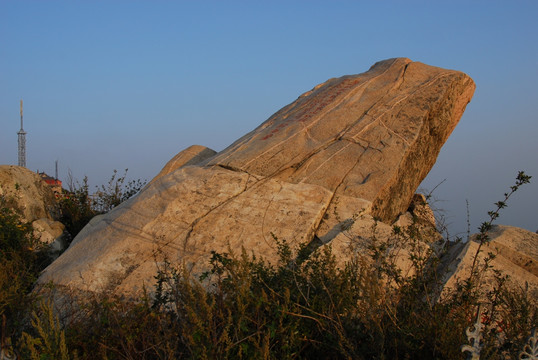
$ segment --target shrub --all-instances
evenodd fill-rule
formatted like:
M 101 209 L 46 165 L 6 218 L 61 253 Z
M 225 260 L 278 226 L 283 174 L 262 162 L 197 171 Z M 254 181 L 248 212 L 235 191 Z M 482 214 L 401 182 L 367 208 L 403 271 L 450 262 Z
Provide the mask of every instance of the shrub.
M 72 240 L 82 229 L 97 213 L 91 206 L 91 199 L 89 193 L 88 178 L 84 177 L 82 184 L 77 183 L 76 186 L 72 184 L 69 191 L 64 191 L 64 193 L 60 200 L 60 220 L 65 226 Z
M 126 183 L 127 168 L 121 177 L 115 169 L 108 183 L 97 188 L 96 192 L 92 196 L 89 192 L 88 178 L 84 177 L 82 184 L 72 179 L 69 183 L 69 191 L 65 191 L 64 195 L 60 201 L 61 222 L 65 225 L 67 231 L 73 239 L 92 218 L 100 214 L 106 213 L 126 200 L 134 196 L 142 189 L 146 182 L 139 180 L 131 180 Z
M 25 359 L 40 360 L 69 360 L 68 352 L 65 339 L 65 334 L 61 326 L 57 315 L 54 310 L 52 301 L 42 301 L 38 304 L 38 308 L 32 312 L 31 326 L 37 332 L 35 337 L 23 331 L 22 338 L 21 352 Z
M 24 222 L 21 217 L 13 208 L 8 206 L 11 202 L 3 196 L 0 196 L 0 316 L 2 320 L 2 326 L 0 336 L 0 347 L 4 347 L 6 341 L 12 337 L 16 338 L 19 336 L 24 315 L 33 298 L 30 291 L 41 270 L 47 265 L 49 260 L 45 253 L 46 247 L 35 236 L 31 224 Z

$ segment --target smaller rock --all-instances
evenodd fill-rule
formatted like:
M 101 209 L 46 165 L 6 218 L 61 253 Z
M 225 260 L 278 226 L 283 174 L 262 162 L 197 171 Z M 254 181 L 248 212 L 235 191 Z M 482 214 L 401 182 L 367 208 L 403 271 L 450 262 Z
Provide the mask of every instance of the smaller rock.
M 34 230 L 34 235 L 42 242 L 49 245 L 48 252 L 52 259 L 56 259 L 63 251 L 67 245 L 65 243 L 65 232 L 64 234 L 65 226 L 60 222 L 51 220 L 46 218 L 42 218 L 32 222 L 32 226 Z
M 494 269 L 498 270 L 505 275 L 509 275 L 509 284 L 523 289 L 528 287 L 529 294 L 538 300 L 538 234 L 520 228 L 501 225 L 496 225 L 488 233 L 490 240 L 482 246 L 478 259 L 478 264 L 483 263 L 484 258 L 490 253 L 496 254 L 491 263 Z M 469 277 L 473 261 L 479 244 L 476 240 L 477 235 L 473 235 L 470 242 L 456 244 L 448 253 L 444 262 L 446 275 L 445 280 L 445 292 L 455 287 L 456 283 Z M 491 289 L 496 285 L 493 271 L 487 271 L 481 279 L 480 286 L 485 290 Z
M 38 219 L 45 218 L 52 219 L 57 206 L 57 202 L 53 193 L 49 186 L 42 180 L 41 176 L 23 167 L 11 165 L 0 165 L 0 197 L 5 201 L 7 206 L 12 208 L 20 214 L 24 221 L 31 222 Z
M 63 234 L 65 227 L 61 222 L 55 221 L 46 218 L 42 218 L 32 222 L 32 226 L 34 230 L 34 235 L 38 237 L 40 241 L 47 244 L 51 244 L 60 238 Z
M 439 241 L 443 239 L 443 237 L 437 228 L 435 216 L 433 211 L 427 202 L 426 195 L 416 193 L 413 197 L 407 212 L 400 216 L 393 225 L 397 226 L 403 229 L 413 225 L 417 228 L 418 234 L 423 242 L 431 243 Z
M 435 228 L 436 226 L 436 221 L 434 213 L 427 202 L 427 199 L 425 195 L 417 193 L 413 197 L 410 205 L 409 210 L 422 224 L 431 226 Z

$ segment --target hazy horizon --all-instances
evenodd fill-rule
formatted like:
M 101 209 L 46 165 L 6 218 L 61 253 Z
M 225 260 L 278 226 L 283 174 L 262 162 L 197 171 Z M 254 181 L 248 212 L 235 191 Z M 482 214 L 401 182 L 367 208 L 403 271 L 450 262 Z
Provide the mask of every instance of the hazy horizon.
M 129 169 L 128 178 L 150 180 L 176 153 L 196 143 L 220 151 L 304 93 L 329 78 L 364 72 L 377 61 L 401 56 L 430 65 L 462 71 L 471 76 L 478 87 L 470 104 L 421 187 L 430 190 L 440 183 L 433 196 L 441 200 L 432 205 L 444 209 L 453 234 L 467 231 L 467 200 L 473 233 L 514 182 L 519 169 L 534 177 L 510 201 L 497 222 L 538 231 L 538 94 L 535 87 L 538 82 L 538 2 L 456 1 L 448 3 L 415 1 L 357 2 L 286 1 L 258 2 L 236 1 L 226 2 L 78 1 L 0 1 L 0 164 L 17 164 L 17 133 L 20 127 L 19 100 L 24 99 L 24 128 L 27 133 L 27 168 L 53 174 L 56 159 L 59 163 L 61 180 L 66 181 L 68 170 L 80 181 L 87 174 L 92 187 L 107 182 L 114 170 Z

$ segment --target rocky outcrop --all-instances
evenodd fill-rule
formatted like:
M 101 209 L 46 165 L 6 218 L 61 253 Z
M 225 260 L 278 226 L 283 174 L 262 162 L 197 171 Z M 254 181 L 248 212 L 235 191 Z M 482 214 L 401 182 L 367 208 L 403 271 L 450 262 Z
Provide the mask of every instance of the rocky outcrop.
M 433 165 L 441 147 L 459 120 L 475 89 L 473 81 L 461 72 L 437 68 L 402 58 L 378 62 L 366 73 L 331 79 L 319 85 L 276 113 L 257 128 L 214 156 L 194 159 L 204 150 L 197 148 L 195 157 L 183 153 L 139 194 L 105 215 L 93 219 L 74 240 L 68 250 L 44 271 L 41 280 L 90 291 L 110 290 L 123 294 L 134 294 L 153 281 L 160 261 L 165 257 L 174 262 L 183 262 L 195 272 L 203 271 L 212 251 L 225 252 L 245 250 L 269 261 L 276 259 L 275 237 L 287 240 L 292 246 L 302 243 L 341 243 L 342 253 L 346 252 L 342 229 L 362 217 L 369 224 L 375 217 L 383 220 L 388 226 L 407 210 L 415 190 Z
M 64 225 L 53 219 L 57 211 L 57 202 L 54 194 L 50 187 L 42 180 L 41 176 L 23 167 L 8 165 L 0 165 L 0 196 L 4 206 L 11 208 L 21 215 L 23 221 L 32 223 L 35 235 L 42 241 L 46 243 L 52 243 L 63 235 Z
M 52 215 L 56 206 L 55 196 L 49 186 L 43 181 L 39 175 L 23 167 L 11 165 L 0 165 L 0 196 L 4 196 L 5 201 L 9 201 L 8 205 L 16 210 L 20 213 L 25 221 L 30 222 L 42 218 L 52 219 Z
M 496 255 L 489 264 L 504 275 L 509 275 L 508 283 L 512 286 L 523 288 L 527 287 L 531 298 L 538 299 L 538 234 L 520 228 L 501 225 L 496 225 L 488 232 L 489 240 L 482 247 L 477 259 L 477 264 L 483 264 L 484 259 L 490 253 Z M 469 242 L 457 244 L 449 251 L 443 271 L 445 275 L 445 289 L 454 288 L 457 282 L 468 279 L 470 274 L 473 261 L 479 245 L 474 234 Z M 490 290 L 497 285 L 494 278 L 494 272 L 490 270 L 482 273 L 480 287 L 485 290 Z

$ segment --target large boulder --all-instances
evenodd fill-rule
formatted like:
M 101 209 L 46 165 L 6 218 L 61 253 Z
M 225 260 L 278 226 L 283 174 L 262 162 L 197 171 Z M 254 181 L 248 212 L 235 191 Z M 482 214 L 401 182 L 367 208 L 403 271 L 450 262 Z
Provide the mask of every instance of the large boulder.
M 98 291 L 109 290 L 119 294 L 134 295 L 145 285 L 152 285 L 160 262 L 166 257 L 169 261 L 185 263 L 195 274 L 206 269 L 211 252 L 239 252 L 243 249 L 273 262 L 277 256 L 275 237 L 286 240 L 292 245 L 316 242 L 324 244 L 337 240 L 345 225 L 360 217 L 382 219 L 388 226 L 407 210 L 416 189 L 432 167 L 442 146 L 458 122 L 473 94 L 475 86 L 471 78 L 463 73 L 430 66 L 403 58 L 377 62 L 368 72 L 328 80 L 307 92 L 221 152 L 204 160 L 182 161 L 165 170 L 139 194 L 105 215 L 93 219 L 74 240 L 68 250 L 44 271 L 41 282 L 51 281 L 80 290 Z

